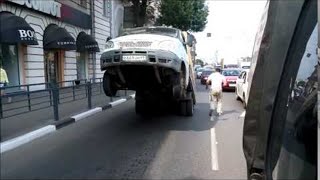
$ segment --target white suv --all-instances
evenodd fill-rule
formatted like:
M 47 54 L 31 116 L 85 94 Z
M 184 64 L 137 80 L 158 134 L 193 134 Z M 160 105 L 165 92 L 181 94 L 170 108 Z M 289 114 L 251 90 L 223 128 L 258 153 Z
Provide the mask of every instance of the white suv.
M 247 100 L 248 95 L 247 97 L 248 83 L 248 79 L 249 69 L 244 69 L 240 74 L 236 81 L 236 87 L 235 91 L 236 97 L 237 100 L 241 100 L 243 103 L 244 108 L 246 108 Z

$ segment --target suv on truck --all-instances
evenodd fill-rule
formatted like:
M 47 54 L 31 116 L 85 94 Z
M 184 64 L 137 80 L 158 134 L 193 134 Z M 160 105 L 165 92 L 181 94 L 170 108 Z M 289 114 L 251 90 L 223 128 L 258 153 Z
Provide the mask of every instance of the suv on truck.
M 182 115 L 193 116 L 193 107 L 195 103 L 193 69 L 188 57 L 187 48 L 192 45 L 192 39 L 187 36 L 179 29 L 167 27 L 141 27 L 137 28 L 126 29 L 120 37 L 109 40 L 106 45 L 106 48 L 101 56 L 101 70 L 105 70 L 103 78 L 103 87 L 104 91 L 107 96 L 114 96 L 118 90 L 125 89 L 136 90 L 136 114 L 147 114 L 150 110 L 157 110 L 157 105 L 163 104 L 166 108 L 171 105 L 178 110 Z

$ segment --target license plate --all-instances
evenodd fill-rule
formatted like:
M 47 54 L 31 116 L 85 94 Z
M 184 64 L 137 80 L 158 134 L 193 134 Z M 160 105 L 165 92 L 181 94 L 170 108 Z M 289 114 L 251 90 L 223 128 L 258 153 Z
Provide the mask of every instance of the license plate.
M 229 84 L 230 87 L 235 87 L 237 85 L 235 84 Z
M 122 57 L 122 60 L 128 62 L 141 62 L 146 61 L 147 57 L 146 59 L 146 56 L 133 55 L 127 56 L 129 55 L 126 55 Z

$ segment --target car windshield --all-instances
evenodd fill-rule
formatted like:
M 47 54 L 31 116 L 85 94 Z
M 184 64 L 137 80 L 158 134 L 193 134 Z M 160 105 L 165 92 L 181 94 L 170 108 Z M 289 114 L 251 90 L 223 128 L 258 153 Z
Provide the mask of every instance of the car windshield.
M 203 70 L 202 75 L 207 76 L 213 73 L 213 71 L 206 71 L 208 70 L 204 71 Z
M 225 76 L 239 76 L 240 72 L 239 70 L 224 70 L 222 74 Z
M 122 36 L 136 34 L 152 34 L 163 35 L 178 38 L 178 32 L 179 30 L 173 28 L 161 27 L 143 27 L 141 28 L 133 28 L 125 29 L 121 35 Z
M 204 68 L 199 68 L 198 67 L 197 72 L 203 72 L 204 70 Z

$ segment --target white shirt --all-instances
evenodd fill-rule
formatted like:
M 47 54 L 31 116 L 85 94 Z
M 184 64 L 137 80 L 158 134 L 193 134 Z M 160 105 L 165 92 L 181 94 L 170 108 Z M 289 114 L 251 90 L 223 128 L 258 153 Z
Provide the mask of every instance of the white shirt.
M 221 75 L 219 72 L 215 72 L 213 73 L 209 76 L 207 81 L 211 81 L 211 90 L 214 91 L 222 91 L 222 83 L 226 83 L 226 79 L 225 76 Z

